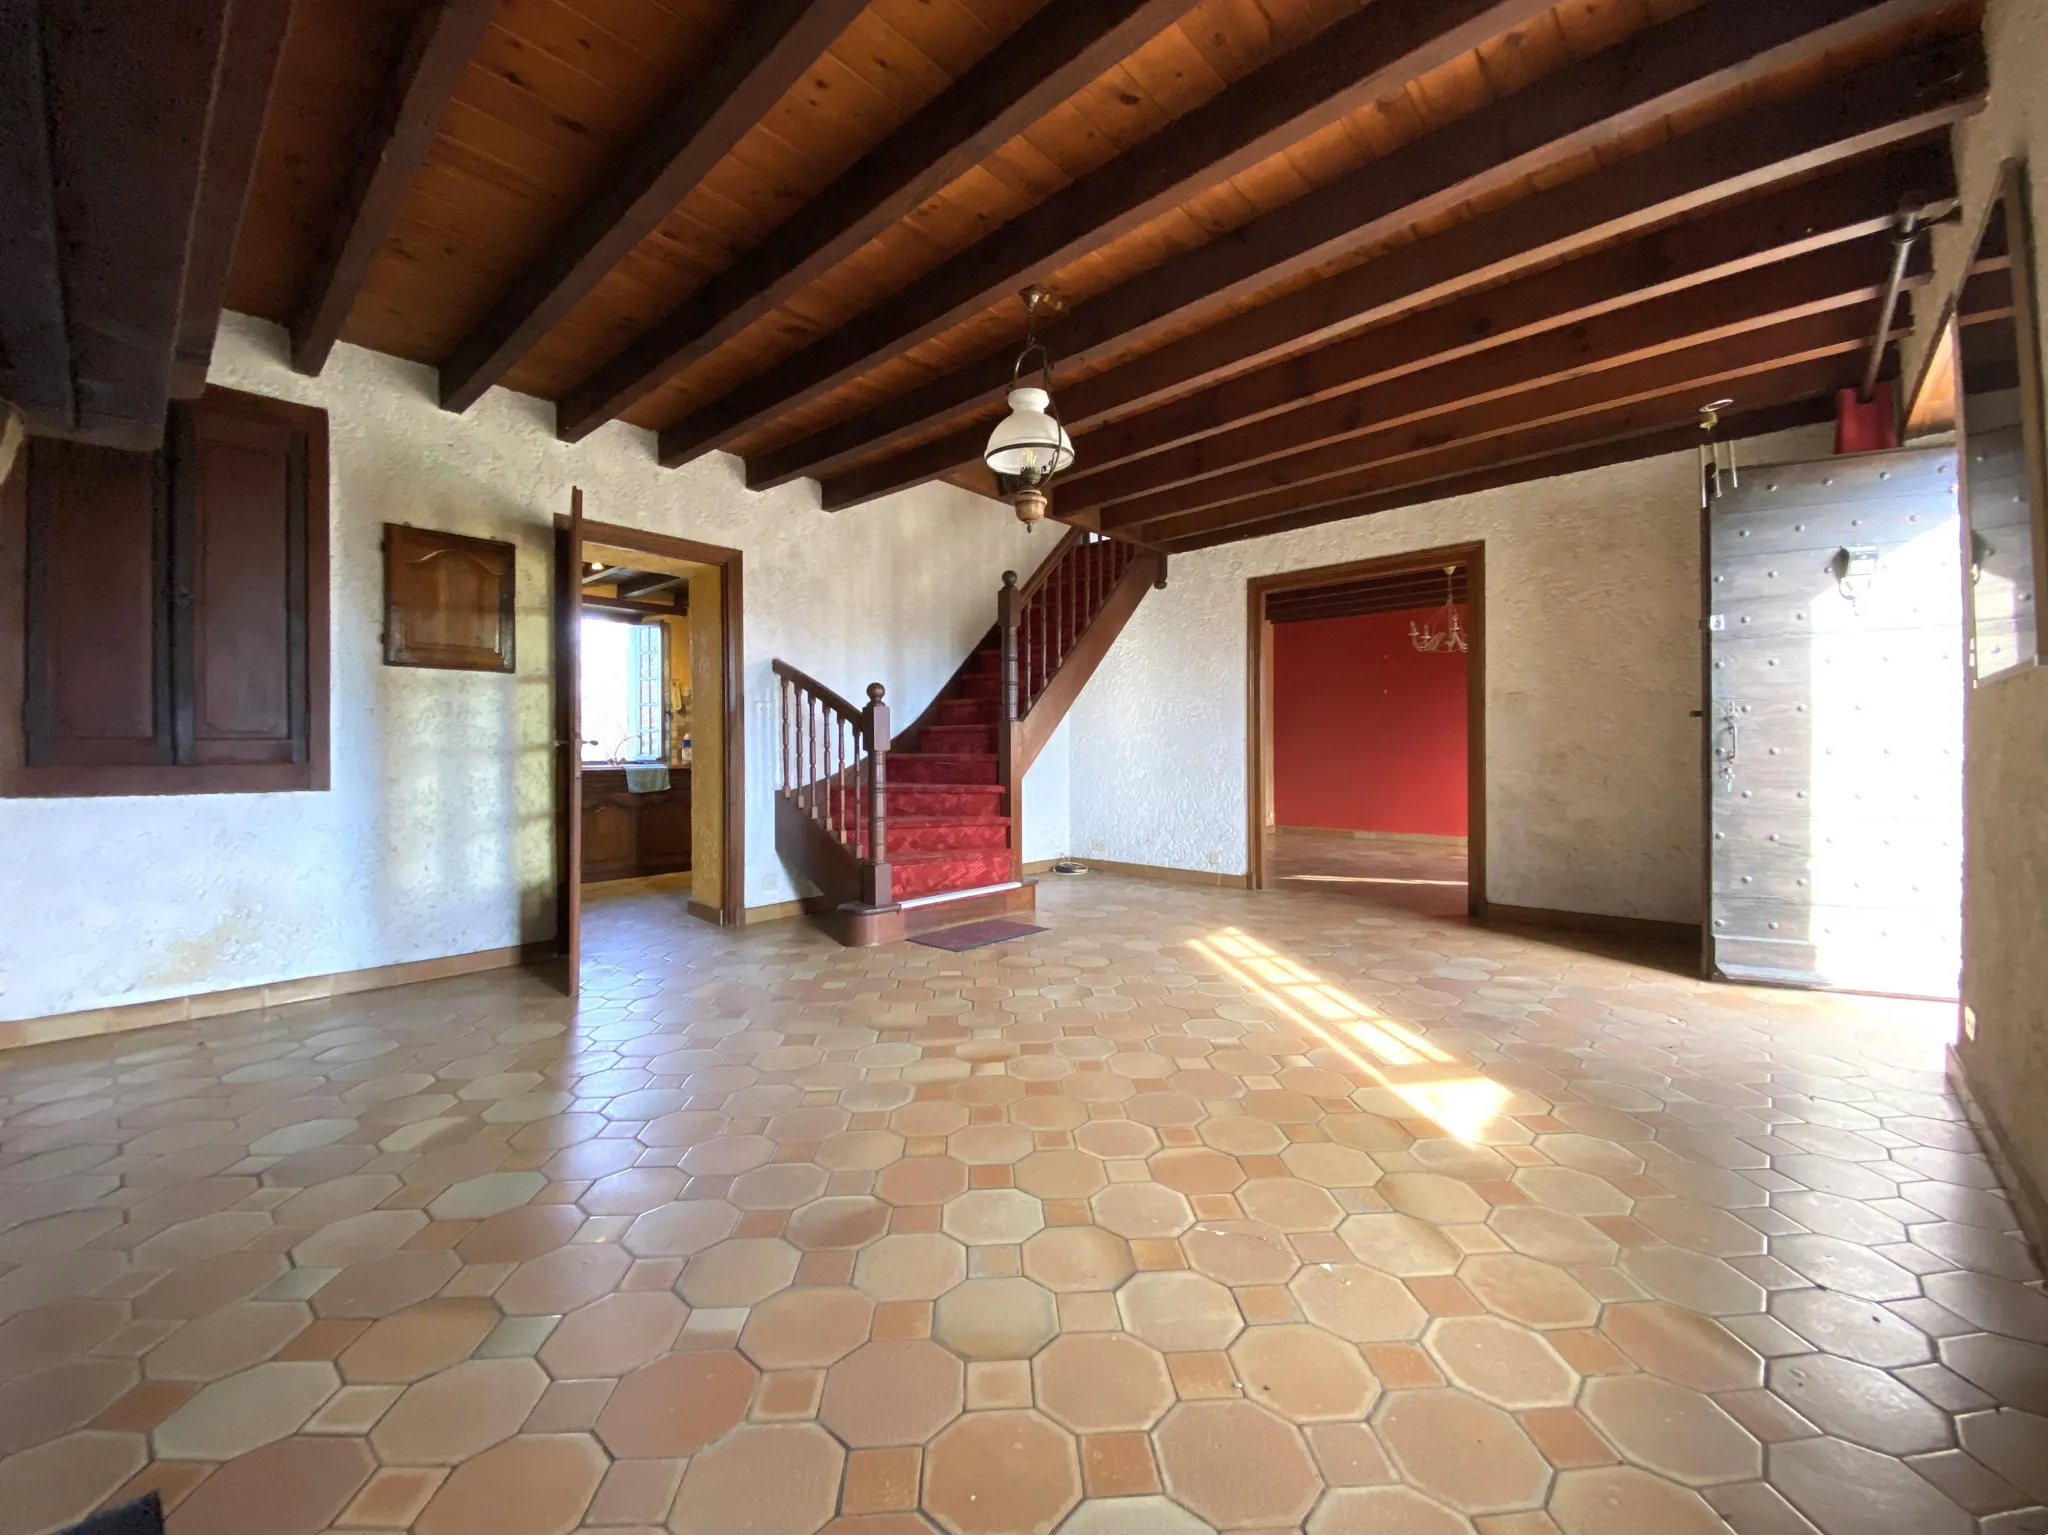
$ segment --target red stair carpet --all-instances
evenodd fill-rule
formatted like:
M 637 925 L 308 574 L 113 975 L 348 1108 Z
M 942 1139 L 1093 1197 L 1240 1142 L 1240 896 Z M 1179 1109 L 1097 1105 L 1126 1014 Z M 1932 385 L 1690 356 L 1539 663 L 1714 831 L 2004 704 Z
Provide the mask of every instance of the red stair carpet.
M 941 693 L 933 723 L 897 742 L 888 760 L 888 849 L 897 900 L 989 886 L 1011 879 L 1009 816 L 999 779 L 997 745 L 1001 684 L 1001 650 L 992 644 L 975 652 L 968 667 Z M 1134 556 L 1131 546 L 1104 539 L 1079 543 L 1067 551 L 1052 578 L 1039 587 L 1022 615 L 1019 636 L 1020 681 L 1026 706 L 1055 673 Z
M 941 693 L 933 723 L 893 746 L 888 759 L 888 852 L 897 900 L 983 887 L 1011 879 L 1008 815 L 998 771 L 997 736 L 1001 681 L 1001 651 L 991 646 L 976 652 L 971 665 Z

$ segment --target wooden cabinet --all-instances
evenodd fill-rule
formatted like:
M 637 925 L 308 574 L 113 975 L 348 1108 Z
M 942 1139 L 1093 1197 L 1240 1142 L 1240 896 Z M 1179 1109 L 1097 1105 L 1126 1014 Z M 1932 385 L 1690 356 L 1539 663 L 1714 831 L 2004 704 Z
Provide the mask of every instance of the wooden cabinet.
M 584 766 L 583 775 L 582 879 L 585 883 L 687 871 L 691 868 L 692 824 L 690 769 L 671 768 L 669 790 L 635 794 L 626 790 L 624 769 Z

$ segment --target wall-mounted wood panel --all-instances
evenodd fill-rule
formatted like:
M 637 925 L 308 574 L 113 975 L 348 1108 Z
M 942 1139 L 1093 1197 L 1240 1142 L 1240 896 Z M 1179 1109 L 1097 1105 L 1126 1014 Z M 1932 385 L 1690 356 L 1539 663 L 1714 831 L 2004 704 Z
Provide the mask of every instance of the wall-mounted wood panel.
M 384 525 L 385 583 L 384 658 L 391 665 L 510 673 L 514 668 L 516 549 L 512 544 L 395 524 Z

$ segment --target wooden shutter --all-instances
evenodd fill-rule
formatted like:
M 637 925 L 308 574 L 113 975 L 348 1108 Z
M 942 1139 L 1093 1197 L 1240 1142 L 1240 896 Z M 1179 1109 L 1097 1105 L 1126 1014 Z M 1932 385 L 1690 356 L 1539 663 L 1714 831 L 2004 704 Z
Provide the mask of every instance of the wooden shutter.
M 125 766 L 167 763 L 171 760 L 163 602 L 159 578 L 167 531 L 167 487 L 160 457 L 54 440 L 36 440 L 27 452 L 24 742 L 26 761 L 35 766 Z
M 172 444 L 177 466 L 173 522 L 172 622 L 177 761 L 191 764 L 305 764 L 309 755 L 309 717 L 306 657 L 306 434 L 259 407 L 270 403 L 217 391 L 193 407 L 173 409 Z
M 164 450 L 149 454 L 38 440 L 0 502 L 0 792 L 12 795 L 164 794 L 325 789 L 327 769 L 326 415 L 316 409 L 210 388 L 199 401 L 172 409 Z

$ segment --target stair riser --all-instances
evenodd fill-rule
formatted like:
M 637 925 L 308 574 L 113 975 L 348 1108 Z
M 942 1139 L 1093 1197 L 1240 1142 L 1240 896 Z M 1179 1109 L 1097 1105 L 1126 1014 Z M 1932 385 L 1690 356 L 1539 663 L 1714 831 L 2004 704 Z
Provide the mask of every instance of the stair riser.
M 943 727 L 975 725 L 992 726 L 998 724 L 999 700 L 992 698 L 987 700 L 946 701 L 939 704 L 936 725 Z
M 886 831 L 890 856 L 921 852 L 955 852 L 1008 851 L 1008 823 L 1002 819 L 982 822 L 961 822 L 947 827 L 909 827 L 894 824 Z
M 893 870 L 893 895 L 899 901 L 917 896 L 998 883 L 1010 878 L 1010 860 L 1007 852 L 976 855 L 966 854 L 925 864 L 901 866 Z
M 886 799 L 887 815 L 892 824 L 899 818 L 929 816 L 960 820 L 1004 820 L 1003 797 L 999 787 L 983 790 L 957 785 L 936 788 L 895 783 L 889 787 Z M 859 811 L 852 797 L 842 795 L 833 803 L 834 820 L 849 822 Z
M 921 753 L 993 755 L 997 747 L 997 730 L 991 725 L 966 724 L 927 727 L 918 743 Z
M 923 789 L 899 785 L 890 789 L 887 808 L 892 816 L 957 816 L 974 818 L 1002 815 L 1001 791 L 985 794 L 942 789 Z
M 995 784 L 999 779 L 997 758 L 991 755 L 891 754 L 888 765 L 890 787 L 923 783 L 962 784 Z

